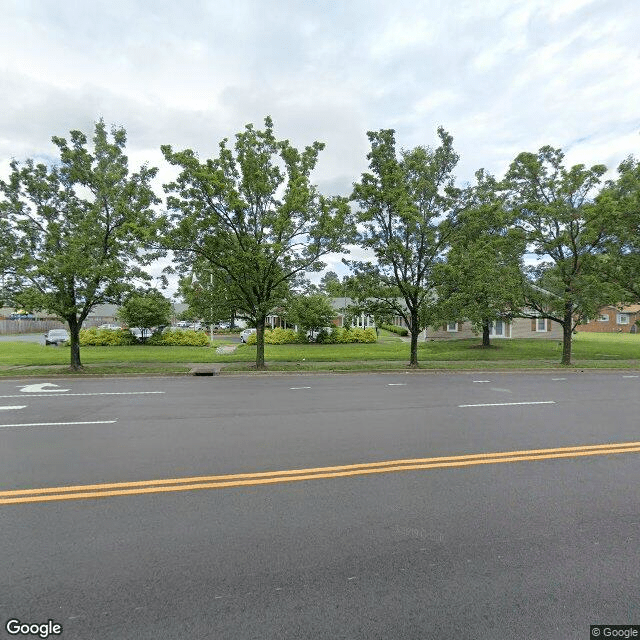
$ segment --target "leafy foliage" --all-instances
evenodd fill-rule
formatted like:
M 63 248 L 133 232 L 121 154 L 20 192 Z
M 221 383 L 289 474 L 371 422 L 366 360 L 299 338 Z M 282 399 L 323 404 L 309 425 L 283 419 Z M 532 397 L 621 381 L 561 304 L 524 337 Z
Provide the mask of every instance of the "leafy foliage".
M 159 326 L 170 324 L 172 307 L 171 302 L 162 295 L 162 293 L 155 289 L 148 290 L 140 290 L 134 291 L 128 294 L 118 312 L 118 317 L 121 321 L 130 326 L 148 329 Z
M 407 328 L 394 325 L 386 324 L 381 324 L 381 328 L 394 333 L 401 336 L 407 336 L 409 332 Z
M 331 325 L 332 319 L 336 316 L 336 312 L 332 306 L 329 299 L 324 295 L 320 293 L 316 294 L 295 294 L 291 296 L 287 302 L 286 307 L 287 311 L 285 316 L 287 323 L 298 325 L 305 333 L 309 331 L 318 331 L 323 327 Z
M 79 332 L 89 312 L 98 304 L 118 301 L 133 279 L 147 277 L 138 265 L 154 256 L 142 253 L 141 246 L 152 237 L 156 229 L 153 206 L 157 201 L 150 184 L 157 171 L 144 166 L 136 173 L 130 175 L 125 152 L 126 134 L 123 128 L 112 128 L 111 139 L 102 120 L 95 125 L 92 151 L 88 149 L 86 136 L 81 131 L 71 131 L 70 141 L 54 136 L 53 141 L 60 151 L 60 162 L 52 168 L 27 159 L 23 164 L 13 160 L 8 181 L 0 181 L 0 192 L 4 197 L 0 204 L 1 218 L 9 221 L 11 241 L 15 251 L 14 272 L 19 288 L 15 295 L 16 303 L 28 309 L 44 310 L 53 313 L 68 324 L 71 338 L 71 367 L 80 368 Z
M 201 347 L 210 345 L 208 335 L 201 331 L 189 330 L 171 329 L 152 335 L 146 342 L 146 344 L 154 346 L 197 346 Z
M 194 264 L 210 269 L 214 277 L 226 283 L 229 303 L 257 329 L 256 367 L 264 367 L 264 328 L 267 315 L 284 300 L 292 282 L 306 271 L 318 271 L 324 268 L 320 258 L 328 253 L 341 251 L 350 229 L 350 210 L 344 198 L 322 196 L 311 183 L 310 176 L 324 145 L 316 141 L 301 152 L 285 141 L 275 139 L 272 120 L 267 116 L 263 131 L 247 125 L 244 131 L 237 134 L 234 149 L 229 148 L 226 138 L 220 143 L 218 157 L 201 162 L 192 150 L 174 152 L 170 146 L 162 146 L 164 157 L 181 171 L 176 181 L 166 186 L 171 217 L 171 229 L 166 238 L 166 247 L 172 249 L 184 271 Z
M 124 346 L 136 344 L 137 340 L 129 331 L 123 330 L 100 329 L 95 327 L 85 329 L 81 329 L 79 333 L 79 341 L 81 346 Z
M 411 334 L 410 366 L 417 366 L 418 360 L 417 340 L 420 330 L 428 325 L 434 310 L 433 269 L 441 260 L 454 228 L 455 214 L 458 192 L 453 185 L 452 172 L 458 161 L 458 156 L 453 149 L 453 139 L 444 129 L 438 128 L 440 146 L 435 149 L 420 147 L 397 154 L 393 129 L 367 133 L 372 147 L 368 155 L 370 172 L 363 174 L 360 182 L 354 185 L 353 199 L 361 205 L 358 220 L 363 229 L 359 239 L 361 245 L 375 253 L 376 263 L 354 263 L 364 296 L 373 300 L 377 307 L 373 312 L 379 314 L 397 314 L 404 318 Z
M 622 288 L 620 301 L 637 302 L 640 298 L 640 162 L 629 156 L 618 168 L 618 180 L 609 181 L 596 199 L 597 213 L 604 220 L 608 220 L 608 231 L 605 252 L 601 257 L 600 265 L 609 282 Z
M 530 270 L 531 279 L 538 284 L 525 286 L 525 302 L 533 314 L 556 321 L 564 328 L 562 364 L 570 364 L 572 332 L 580 321 L 594 317 L 600 307 L 617 297 L 616 291 L 605 285 L 598 256 L 605 246 L 607 221 L 602 216 L 589 198 L 607 167 L 596 165 L 588 169 L 583 165 L 576 165 L 567 170 L 563 163 L 564 156 L 561 150 L 546 146 L 537 153 L 521 153 L 511 165 L 506 177 L 506 183 L 510 192 L 510 203 L 517 215 L 517 222 L 526 234 L 526 240 L 542 261 Z
M 525 250 L 525 238 L 522 230 L 513 227 L 513 213 L 507 209 L 497 181 L 490 175 L 481 170 L 476 173 L 477 185 L 467 188 L 463 196 L 464 204 L 458 216 L 458 225 L 451 239 L 451 245 L 444 262 L 436 267 L 437 276 L 438 322 L 443 323 L 451 319 L 466 319 L 483 332 L 483 345 L 489 346 L 490 322 L 500 319 L 507 320 L 513 318 L 523 307 L 523 295 L 522 256 Z
M 299 342 L 299 334 L 292 329 L 276 328 L 272 330 L 265 330 L 264 339 L 266 344 L 293 344 Z M 252 333 L 247 337 L 246 344 L 251 345 L 257 344 L 257 337 L 256 333 Z

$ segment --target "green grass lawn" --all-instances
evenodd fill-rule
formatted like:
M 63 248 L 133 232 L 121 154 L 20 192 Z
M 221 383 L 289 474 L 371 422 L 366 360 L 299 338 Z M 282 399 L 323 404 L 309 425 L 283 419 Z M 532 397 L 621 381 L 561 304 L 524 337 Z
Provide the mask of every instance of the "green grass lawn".
M 516 367 L 540 367 L 558 365 L 561 355 L 561 343 L 556 340 L 521 339 L 515 340 L 494 340 L 491 349 L 481 349 L 479 339 L 419 342 L 419 362 L 424 368 Z M 381 339 L 376 344 L 335 344 L 265 345 L 265 360 L 281 368 L 314 369 L 345 362 L 345 367 L 354 369 L 377 368 L 401 365 L 409 360 L 409 343 L 381 330 Z M 150 372 L 152 363 L 158 371 L 185 371 L 185 367 L 170 366 L 182 363 L 237 363 L 236 368 L 243 368 L 255 361 L 256 346 L 239 345 L 235 353 L 223 356 L 210 347 L 160 347 L 137 345 L 122 347 L 82 347 L 81 352 L 82 362 L 98 372 L 137 370 Z M 640 365 L 640 335 L 578 333 L 573 341 L 573 362 L 574 366 L 603 367 L 635 367 Z M 5 365 L 5 374 L 14 370 L 6 367 L 40 367 L 52 365 L 65 365 L 69 363 L 69 347 L 47 347 L 25 342 L 1 342 L 0 347 L 0 365 Z

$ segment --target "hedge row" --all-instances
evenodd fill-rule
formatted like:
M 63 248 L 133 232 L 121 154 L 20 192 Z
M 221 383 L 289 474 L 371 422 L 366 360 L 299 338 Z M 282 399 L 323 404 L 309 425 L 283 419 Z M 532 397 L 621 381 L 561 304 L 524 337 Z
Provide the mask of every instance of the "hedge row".
M 371 328 L 366 329 L 356 328 L 345 329 L 336 327 L 329 332 L 324 330 L 320 331 L 316 341 L 319 343 L 331 344 L 340 343 L 375 343 L 377 338 L 375 329 Z M 278 328 L 271 330 L 265 330 L 265 344 L 280 344 L 307 343 L 306 333 L 297 333 L 291 329 L 285 329 Z M 247 344 L 252 345 L 256 344 L 257 337 L 254 332 L 247 339 Z
M 81 329 L 79 338 L 81 346 L 124 346 L 138 344 L 138 339 L 127 330 L 120 330 L 100 329 L 94 327 L 86 329 Z M 145 341 L 145 345 L 160 346 L 209 346 L 209 339 L 206 333 L 193 330 L 174 330 L 152 335 Z
M 386 330 L 397 334 L 401 336 L 407 336 L 409 332 L 407 328 L 394 325 L 386 324 L 382 324 L 381 327 Z
M 265 343 L 270 344 L 290 344 L 300 342 L 300 336 L 292 329 L 288 329 L 276 328 L 272 330 L 265 330 Z M 250 345 L 255 345 L 257 340 L 257 335 L 254 333 L 248 336 L 246 343 Z
M 176 329 L 154 334 L 146 340 L 146 345 L 159 346 L 209 346 L 210 342 L 208 336 L 205 332 L 186 329 L 184 330 Z
M 127 330 L 99 329 L 95 327 L 85 329 L 81 329 L 79 335 L 79 342 L 81 346 L 125 346 L 137 343 L 137 339 Z

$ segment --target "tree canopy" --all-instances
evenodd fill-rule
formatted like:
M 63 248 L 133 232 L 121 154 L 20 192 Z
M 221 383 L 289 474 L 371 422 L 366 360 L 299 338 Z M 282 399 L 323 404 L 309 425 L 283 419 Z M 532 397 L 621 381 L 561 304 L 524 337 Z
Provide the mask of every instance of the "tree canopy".
M 378 314 L 393 313 L 402 316 L 411 334 L 410 366 L 418 365 L 417 339 L 421 329 L 428 325 L 434 311 L 433 272 L 435 265 L 443 259 L 445 249 L 454 229 L 455 209 L 459 194 L 453 183 L 453 171 L 459 159 L 453 148 L 453 138 L 442 128 L 438 128 L 440 146 L 435 149 L 420 147 L 397 154 L 394 130 L 367 132 L 372 148 L 367 156 L 370 172 L 364 173 L 360 182 L 354 185 L 353 198 L 360 206 L 358 220 L 362 227 L 359 241 L 362 246 L 373 251 L 377 262 L 352 263 L 361 278 L 366 297 L 376 302 Z
M 165 159 L 181 169 L 178 178 L 166 187 L 171 226 L 164 245 L 173 250 L 179 264 L 186 270 L 195 262 L 210 268 L 215 277 L 226 281 L 230 304 L 257 328 L 256 367 L 264 368 L 264 329 L 266 317 L 283 301 L 292 282 L 306 272 L 320 271 L 324 266 L 321 258 L 329 253 L 341 251 L 351 232 L 351 213 L 346 198 L 323 196 L 311 182 L 310 175 L 324 146 L 317 141 L 299 151 L 286 140 L 276 140 L 271 118 L 266 117 L 262 131 L 249 124 L 235 138 L 235 143 L 231 149 L 226 139 L 220 143 L 218 157 L 201 162 L 192 150 L 175 151 L 169 146 L 162 147 Z
M 172 308 L 171 302 L 157 289 L 139 289 L 129 293 L 125 298 L 118 312 L 118 318 L 130 327 L 137 327 L 141 329 L 150 329 L 170 324 Z M 145 332 L 143 330 L 142 335 L 143 341 L 145 336 Z
M 125 153 L 126 133 L 124 129 L 113 127 L 110 135 L 101 119 L 95 126 L 92 151 L 88 147 L 87 137 L 81 131 L 71 131 L 69 141 L 58 136 L 52 139 L 60 153 L 59 162 L 50 167 L 30 159 L 22 163 L 12 160 L 9 180 L 0 182 L 0 211 L 10 224 L 10 234 L 15 247 L 14 273 L 19 289 L 15 295 L 16 303 L 28 309 L 42 309 L 54 314 L 69 325 L 71 343 L 71 368 L 81 368 L 79 331 L 88 314 L 97 304 L 118 301 L 134 279 L 147 277 L 139 265 L 155 254 L 144 254 L 142 247 L 154 234 L 156 216 L 152 207 L 157 201 L 150 184 L 157 170 L 144 166 L 136 173 L 130 174 Z
M 598 255 L 604 249 L 607 233 L 608 221 L 593 204 L 594 191 L 607 168 L 602 164 L 588 168 L 580 164 L 567 169 L 564 165 L 564 155 L 561 150 L 545 145 L 537 154 L 525 152 L 518 155 L 511 165 L 505 180 L 510 193 L 510 202 L 516 213 L 517 224 L 525 231 L 527 242 L 541 260 L 529 270 L 531 286 L 524 287 L 525 301 L 531 315 L 550 319 L 563 326 L 563 345 L 562 364 L 571 364 L 572 333 L 579 322 L 594 317 L 600 307 L 615 300 L 617 293 L 604 283 Z
M 524 233 L 512 227 L 513 215 L 505 206 L 499 184 L 494 177 L 481 170 L 476 173 L 477 184 L 465 190 L 457 227 L 451 238 L 451 245 L 447 253 L 446 261 L 437 267 L 436 287 L 438 306 L 439 323 L 458 320 L 467 320 L 483 332 L 483 346 L 490 346 L 490 328 L 492 322 L 511 319 L 522 309 L 522 256 L 525 250 Z

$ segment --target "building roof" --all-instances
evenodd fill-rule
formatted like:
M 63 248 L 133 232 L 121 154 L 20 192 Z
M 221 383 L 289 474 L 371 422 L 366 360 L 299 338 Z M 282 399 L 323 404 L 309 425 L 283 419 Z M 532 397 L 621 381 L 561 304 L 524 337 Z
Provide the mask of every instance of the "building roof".
M 607 308 L 617 309 L 616 310 L 622 313 L 640 313 L 640 304 L 633 304 L 629 305 L 611 305 Z

